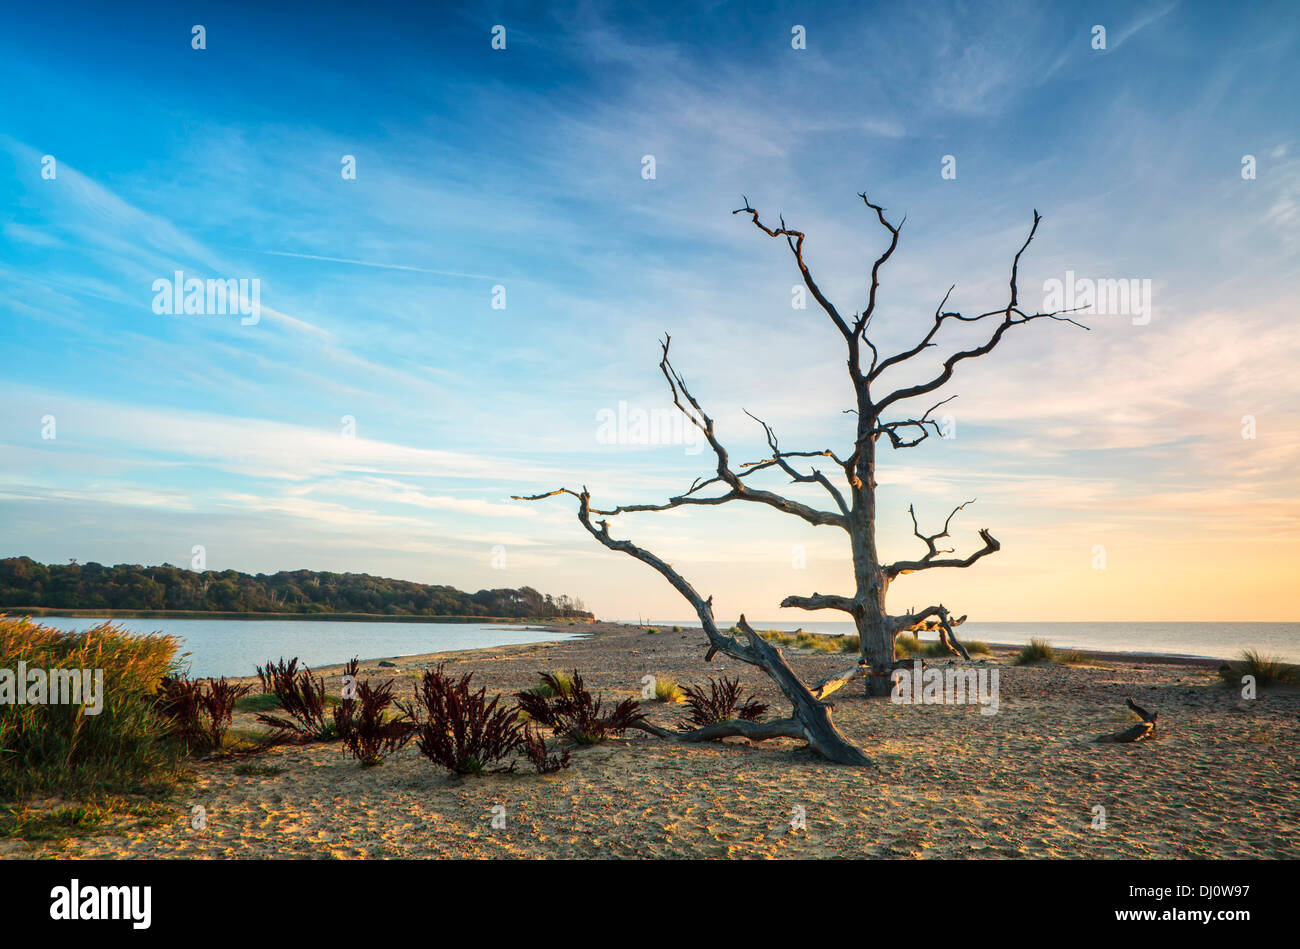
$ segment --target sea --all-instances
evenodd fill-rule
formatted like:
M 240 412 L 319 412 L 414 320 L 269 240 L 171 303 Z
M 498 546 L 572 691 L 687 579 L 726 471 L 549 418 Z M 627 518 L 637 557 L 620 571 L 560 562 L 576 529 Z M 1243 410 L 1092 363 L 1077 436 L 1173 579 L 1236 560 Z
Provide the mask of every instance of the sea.
M 1045 639 L 1055 647 L 1142 654 L 1155 654 L 1217 659 L 1237 659 L 1245 649 L 1291 662 L 1300 662 L 1300 623 L 1274 622 L 988 622 L 969 621 L 957 628 L 958 637 L 995 644 L 1024 645 L 1032 638 Z M 856 632 L 853 622 L 791 621 L 751 621 L 750 625 L 757 629 L 791 631 L 802 629 L 807 632 L 834 635 L 852 634 Z M 698 620 L 640 620 L 647 625 L 664 626 L 699 626 Z M 724 629 L 730 623 L 719 622 Z
M 353 658 L 370 659 L 578 638 L 584 632 L 553 632 L 534 626 L 422 622 L 384 622 L 275 619 L 212 619 L 49 617 L 38 618 L 36 622 L 67 631 L 79 631 L 110 621 L 136 634 L 160 632 L 180 637 L 191 677 L 250 676 L 269 662 L 296 657 L 309 666 L 323 666 L 346 662 Z

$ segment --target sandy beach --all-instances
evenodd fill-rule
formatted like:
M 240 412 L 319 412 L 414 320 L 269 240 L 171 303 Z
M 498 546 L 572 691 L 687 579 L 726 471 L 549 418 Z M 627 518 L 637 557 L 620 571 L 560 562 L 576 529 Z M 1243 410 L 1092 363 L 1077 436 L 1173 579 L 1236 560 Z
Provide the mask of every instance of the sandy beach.
M 857 683 L 833 695 L 839 728 L 876 762 L 873 768 L 857 769 L 827 764 L 790 739 L 689 745 L 640 734 L 574 750 L 570 769 L 544 777 L 531 772 L 456 779 L 439 770 L 409 745 L 378 768 L 363 770 L 335 744 L 278 748 L 262 755 L 197 761 L 175 800 L 175 821 L 41 845 L 6 840 L 4 856 L 276 858 L 1292 858 L 1300 856 L 1300 689 L 1265 690 L 1252 702 L 1220 684 L 1213 661 L 1090 653 L 1082 665 L 1011 666 L 1011 649 L 995 648 L 1001 695 L 998 714 L 982 716 L 976 706 L 907 706 L 865 697 Z M 402 696 L 423 669 L 443 658 L 451 672 L 473 671 L 476 683 L 506 694 L 536 684 L 538 670 L 579 670 L 592 690 L 610 698 L 638 697 L 645 674 L 699 684 L 708 675 L 736 675 L 779 716 L 787 709 L 780 694 L 763 674 L 725 656 L 705 665 L 701 630 L 667 631 L 596 622 L 586 639 L 451 653 L 362 661 L 364 678 L 398 678 Z M 1095 744 L 1091 739 L 1137 721 L 1123 705 L 1128 696 L 1159 714 L 1159 739 L 1138 744 Z M 785 649 L 805 682 L 850 666 L 854 657 Z M 651 722 L 670 728 L 682 715 L 681 707 L 646 701 Z M 190 808 L 205 808 L 207 829 L 191 829 Z M 325 669 L 331 692 L 339 691 L 338 666 Z M 235 728 L 256 728 L 252 714 L 240 713 Z M 791 826 L 798 807 L 805 813 L 806 830 Z M 1106 826 L 1094 826 L 1101 806 Z

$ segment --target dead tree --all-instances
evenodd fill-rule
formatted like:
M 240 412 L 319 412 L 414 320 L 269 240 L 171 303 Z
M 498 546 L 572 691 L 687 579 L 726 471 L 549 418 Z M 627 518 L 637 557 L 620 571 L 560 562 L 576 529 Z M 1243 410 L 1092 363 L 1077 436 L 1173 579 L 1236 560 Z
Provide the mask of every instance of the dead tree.
M 927 548 L 919 559 L 883 562 L 877 549 L 876 453 L 882 439 L 895 451 L 915 447 L 931 434 L 944 435 L 932 413 L 954 397 L 939 400 L 919 414 L 903 405 L 943 388 L 961 362 L 989 354 L 1010 329 L 1042 318 L 1083 326 L 1059 311 L 1028 313 L 1021 307 L 1017 268 L 1042 219 L 1036 210 L 1028 236 L 1013 258 L 1006 304 L 972 316 L 945 309 L 953 288 L 943 297 L 924 336 L 910 348 L 883 358 L 868 334 L 877 306 L 880 272 L 897 248 L 901 226 L 889 223 L 882 207 L 859 195 L 889 234 L 889 244 L 873 263 L 866 306 L 847 319 L 817 285 L 804 258 L 805 234 L 786 226 L 768 227 L 748 201 L 733 214 L 748 214 L 760 232 L 785 241 L 806 288 L 845 341 L 848 373 L 855 392 L 855 431 L 848 451 L 783 451 L 772 428 L 760 419 L 771 454 L 735 469 L 708 415 L 669 360 L 670 336 L 663 339 L 660 366 L 677 409 L 701 432 L 716 458 L 715 472 L 695 480 L 685 492 L 662 502 L 596 509 L 585 486 L 579 491 L 566 488 L 521 499 L 530 501 L 565 493 L 577 499 L 579 521 L 601 544 L 634 557 L 658 571 L 695 609 L 708 640 L 707 660 L 720 652 L 764 669 L 793 705 L 790 719 L 780 722 L 782 733 L 801 734 L 818 753 L 838 763 L 865 764 L 868 760 L 835 729 L 825 697 L 852 680 L 865 677 L 869 695 L 888 695 L 895 661 L 895 640 L 903 632 L 933 630 L 955 654 L 970 658 L 953 631 L 962 621 L 941 604 L 895 616 L 886 610 L 886 594 L 894 578 L 930 569 L 967 567 L 1001 547 L 986 528 L 978 532 L 984 546 L 965 557 L 955 557 L 953 548 L 941 547 L 953 518 L 969 501 L 955 507 L 937 533 L 924 534 L 911 507 L 914 534 Z M 661 511 L 694 505 L 716 505 L 735 501 L 762 504 L 817 526 L 837 528 L 847 533 L 856 586 L 852 594 L 788 595 L 779 605 L 788 608 L 841 611 L 853 619 L 860 638 L 860 663 L 810 689 L 797 678 L 778 649 L 759 637 L 741 616 L 739 627 L 745 640 L 720 632 L 713 616 L 712 597 L 705 598 L 670 565 L 650 552 L 611 535 L 608 518 L 627 513 Z M 921 382 L 888 390 L 878 385 L 882 375 L 934 349 L 943 326 L 974 323 L 992 328 L 983 343 L 951 354 Z M 753 485 L 752 476 L 769 469 L 789 477 L 791 483 L 819 485 L 834 506 L 827 511 Z M 836 472 L 834 480 L 818 467 L 819 461 Z

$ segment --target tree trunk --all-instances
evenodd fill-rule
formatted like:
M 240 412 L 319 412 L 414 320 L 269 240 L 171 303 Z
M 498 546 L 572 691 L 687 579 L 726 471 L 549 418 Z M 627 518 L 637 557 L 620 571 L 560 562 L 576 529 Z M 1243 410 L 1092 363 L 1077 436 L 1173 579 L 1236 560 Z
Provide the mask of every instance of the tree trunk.
M 883 696 L 891 693 L 890 675 L 894 660 L 895 629 L 884 607 L 888 583 L 881 565 L 876 545 L 875 476 L 875 439 L 864 437 L 856 471 L 860 483 L 853 492 L 851 541 L 855 576 L 857 612 L 853 614 L 859 635 L 861 661 L 870 668 L 865 677 L 867 696 Z M 877 423 L 865 389 L 859 400 L 859 428 L 868 431 Z

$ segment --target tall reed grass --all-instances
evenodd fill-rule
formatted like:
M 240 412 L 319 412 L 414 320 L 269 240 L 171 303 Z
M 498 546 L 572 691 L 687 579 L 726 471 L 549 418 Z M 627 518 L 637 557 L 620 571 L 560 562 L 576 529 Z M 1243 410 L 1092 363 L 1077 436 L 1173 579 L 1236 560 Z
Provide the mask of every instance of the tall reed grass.
M 155 694 L 164 675 L 178 672 L 178 638 L 165 635 L 137 636 L 107 622 L 81 632 L 66 632 L 33 622 L 30 618 L 0 616 L 0 668 L 16 671 L 21 660 L 28 669 L 74 669 L 103 670 L 103 707 L 98 715 L 87 715 L 83 705 L 51 704 L 0 704 L 0 801 L 15 801 L 40 793 L 71 795 L 92 791 L 113 793 L 136 791 L 155 784 L 161 773 L 178 763 L 176 743 L 167 741 L 165 724 L 155 709 Z

